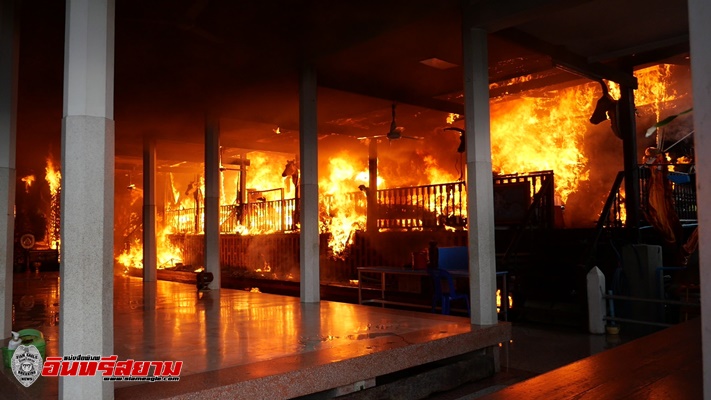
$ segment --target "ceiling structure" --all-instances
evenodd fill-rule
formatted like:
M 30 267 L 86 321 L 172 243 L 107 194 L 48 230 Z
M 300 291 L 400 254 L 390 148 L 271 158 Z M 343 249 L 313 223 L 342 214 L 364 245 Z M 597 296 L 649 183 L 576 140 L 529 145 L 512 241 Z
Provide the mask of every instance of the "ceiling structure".
M 158 138 L 158 158 L 170 163 L 192 156 L 201 157 L 206 112 L 220 115 L 222 145 L 235 148 L 298 153 L 298 71 L 305 63 L 315 67 L 319 84 L 318 115 L 320 138 L 345 135 L 357 137 L 384 134 L 391 123 L 391 103 L 398 103 L 397 125 L 407 126 L 408 134 L 425 135 L 444 126 L 444 114 L 463 112 L 461 31 L 463 6 L 460 0 L 414 1 L 398 0 L 253 2 L 226 0 L 117 0 L 116 5 L 115 44 L 115 108 L 117 168 L 140 161 L 143 136 Z M 553 85 L 568 85 L 582 80 L 603 78 L 633 83 L 628 69 L 682 56 L 688 53 L 688 21 L 686 0 L 484 0 L 472 2 L 470 14 L 473 24 L 489 31 L 489 69 L 492 98 Z M 32 148 L 36 137 L 46 135 L 48 143 L 57 143 L 61 127 L 63 64 L 64 6 L 62 1 L 23 2 L 21 13 L 18 142 L 18 165 L 23 164 L 22 151 Z

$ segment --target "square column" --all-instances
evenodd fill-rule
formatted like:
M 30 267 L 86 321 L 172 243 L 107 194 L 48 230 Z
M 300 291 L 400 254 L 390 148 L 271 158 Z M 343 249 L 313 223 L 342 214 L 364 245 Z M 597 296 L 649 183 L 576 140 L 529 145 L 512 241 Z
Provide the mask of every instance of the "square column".
M 698 211 L 699 263 L 701 293 L 702 335 L 703 379 L 704 399 L 711 399 L 711 321 L 708 317 L 708 312 L 711 308 L 711 207 L 711 189 L 708 185 L 711 180 L 711 114 L 711 77 L 708 73 L 711 69 L 711 24 L 707 21 L 711 20 L 711 3 L 707 0 L 688 0 L 691 61 L 691 68 L 694 109 L 693 114 L 695 132 L 694 136 L 695 148 L 696 182 Z
M 12 328 L 13 265 L 14 235 L 14 216 L 16 173 L 16 139 L 17 93 L 18 44 L 18 28 L 15 23 L 16 9 L 15 0 L 0 0 L 0 294 L 0 337 L 8 337 Z
M 471 304 L 471 323 L 481 325 L 497 324 L 496 301 L 495 303 L 496 280 L 495 235 L 490 130 L 490 125 L 487 32 L 482 29 L 473 28 L 469 21 L 471 17 L 475 16 L 472 10 L 465 8 L 463 26 L 463 58 L 465 105 L 465 130 L 466 134 L 468 238 Z
M 157 253 L 156 220 L 157 209 L 156 202 L 156 186 L 155 182 L 156 170 L 156 145 L 154 140 L 150 139 L 145 139 L 143 149 L 143 278 L 144 282 L 155 282 L 157 279 Z
M 219 158 L 220 146 L 219 136 L 220 134 L 219 121 L 216 117 L 207 115 L 205 135 L 205 164 L 204 162 L 205 176 L 204 220 L 205 262 L 205 270 L 213 274 L 213 280 L 209 287 L 212 289 L 220 289 L 221 285 L 220 266 L 220 227 L 219 212 L 220 206 L 219 202 L 220 196 L 220 162 Z
M 113 74 L 114 31 L 114 0 L 68 0 L 66 6 L 64 104 L 62 135 L 61 264 L 60 268 L 61 288 L 59 335 L 59 355 L 113 355 L 113 281 L 114 167 Z M 103 381 L 101 375 L 91 377 L 59 377 L 59 399 L 113 399 L 113 383 Z
M 299 93 L 300 154 L 301 169 L 300 212 L 300 297 L 302 303 L 320 302 L 320 276 L 318 210 L 318 151 L 317 128 L 317 87 L 315 71 L 308 66 L 302 70 L 300 78 Z

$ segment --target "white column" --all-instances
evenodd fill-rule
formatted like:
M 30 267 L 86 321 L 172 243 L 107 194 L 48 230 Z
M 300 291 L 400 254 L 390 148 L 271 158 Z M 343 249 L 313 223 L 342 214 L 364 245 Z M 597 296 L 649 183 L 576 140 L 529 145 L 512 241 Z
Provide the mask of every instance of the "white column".
M 311 67 L 306 67 L 301 71 L 299 91 L 300 156 L 301 163 L 300 234 L 300 302 L 309 303 L 320 301 L 320 273 L 319 250 L 318 207 L 318 151 L 317 128 L 317 88 L 315 71 Z
M 603 297 L 606 292 L 605 276 L 599 268 L 596 266 L 590 270 L 586 276 L 587 297 L 588 307 L 588 320 L 589 332 L 595 334 L 604 334 L 606 331 L 605 327 L 606 323 L 605 319 L 607 312 L 606 301 Z
M 113 67 L 114 35 L 114 0 L 68 0 L 66 8 L 64 102 L 62 128 L 62 175 L 61 222 L 62 260 L 60 268 L 61 288 L 59 339 L 59 355 L 113 355 L 113 268 L 114 174 Z M 101 375 L 93 377 L 59 377 L 59 397 L 63 399 L 113 399 L 113 384 L 102 380 Z
M 17 105 L 18 29 L 15 23 L 16 9 L 14 0 L 0 0 L 0 290 L 1 294 L 0 299 L 0 337 L 8 337 L 12 328 L 13 259 L 15 187 L 16 183 L 16 115 Z
M 204 208 L 204 229 L 205 251 L 205 270 L 212 273 L 214 278 L 210 286 L 211 289 L 220 289 L 221 285 L 220 268 L 220 253 L 219 200 L 220 196 L 219 145 L 219 120 L 213 116 L 207 116 L 206 122 L 205 141 L 205 185 Z
M 157 211 L 156 202 L 156 186 L 155 182 L 156 172 L 156 145 L 154 140 L 150 139 L 145 139 L 143 149 L 143 278 L 144 282 L 155 282 L 157 279 L 157 250 L 156 227 L 156 215 Z
M 468 235 L 471 305 L 471 324 L 489 325 L 498 323 L 495 299 L 496 283 L 495 233 L 494 220 L 492 166 L 491 158 L 487 36 L 487 32 L 481 29 L 472 28 L 468 21 L 472 13 L 465 11 L 463 27 L 463 54 L 467 172 Z
M 708 312 L 711 308 L 711 207 L 711 189 L 708 185 L 711 180 L 711 105 L 711 52 L 711 3 L 707 0 L 688 0 L 692 83 L 694 107 L 693 116 L 695 133 L 696 179 L 699 231 L 699 261 L 702 315 L 708 316 Z M 711 320 L 705 316 L 702 321 L 703 386 L 705 399 L 711 399 Z

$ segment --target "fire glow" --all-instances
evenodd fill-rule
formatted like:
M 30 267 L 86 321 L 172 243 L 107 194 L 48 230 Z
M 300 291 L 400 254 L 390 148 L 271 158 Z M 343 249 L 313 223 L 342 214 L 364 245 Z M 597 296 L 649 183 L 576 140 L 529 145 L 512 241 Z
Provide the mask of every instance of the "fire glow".
M 46 158 L 45 179 L 49 185 L 50 191 L 50 211 L 47 220 L 47 236 L 46 240 L 49 246 L 54 249 L 59 249 L 61 241 L 60 238 L 60 200 L 61 182 L 62 176 L 60 171 L 54 164 L 51 157 Z
M 35 180 L 35 176 L 33 175 L 29 175 L 22 178 L 21 179 L 22 183 L 23 181 L 25 185 L 25 192 L 28 193 L 30 188 Z
M 584 183 L 591 180 L 591 153 L 585 146 L 591 131 L 589 119 L 601 90 L 597 82 L 588 82 L 572 87 L 494 99 L 491 103 L 491 148 L 493 173 L 503 175 L 553 170 L 555 177 L 556 202 L 564 206 Z M 298 229 L 298 201 L 296 187 L 291 176 L 281 177 L 284 166 L 291 157 L 281 154 L 252 151 L 239 156 L 247 173 L 225 168 L 220 177 L 221 232 L 243 235 L 261 235 Z M 366 230 L 367 190 L 369 186 L 368 160 L 363 153 L 342 151 L 330 155 L 328 164 L 319 177 L 319 227 L 321 233 L 329 233 L 329 254 L 336 258 L 344 258 L 356 232 Z M 199 234 L 203 232 L 203 204 L 204 182 L 201 172 L 179 178 L 176 174 L 169 173 L 170 196 L 166 202 L 163 238 L 175 233 Z M 444 160 L 431 153 L 427 143 L 413 149 L 413 163 L 423 168 L 415 172 L 399 168 L 379 168 L 377 179 L 378 190 L 417 185 L 449 184 L 465 179 L 464 174 L 442 167 Z M 681 96 L 668 85 L 673 70 L 667 64 L 636 71 L 640 86 L 635 92 L 636 105 L 652 110 L 657 121 L 662 118 L 670 103 Z M 439 218 L 449 216 L 448 211 L 434 208 L 440 197 L 451 197 L 448 190 L 445 194 L 434 194 L 417 206 Z M 130 254 L 119 256 L 121 264 L 140 268 L 142 255 L 140 242 L 131 245 Z M 160 263 L 164 267 L 183 259 L 176 248 L 169 248 L 168 254 Z M 441 120 L 449 125 L 460 122 L 462 117 L 451 113 Z M 466 218 L 466 192 L 454 205 L 463 210 L 462 218 Z M 619 88 L 610 83 L 610 93 L 619 97 Z M 243 211 L 241 219 L 236 219 L 234 213 L 240 206 Z M 610 132 L 609 138 L 621 148 L 622 144 Z M 393 151 L 397 145 L 389 144 L 385 150 Z M 168 240 L 160 239 L 161 246 L 167 246 Z M 246 176 L 246 183 L 240 184 L 241 176 Z M 238 220 L 233 226 L 227 223 L 232 220 Z M 244 187 L 247 193 L 240 193 L 240 187 Z M 597 201 L 603 202 L 604 192 Z M 385 163 L 379 159 L 379 167 Z

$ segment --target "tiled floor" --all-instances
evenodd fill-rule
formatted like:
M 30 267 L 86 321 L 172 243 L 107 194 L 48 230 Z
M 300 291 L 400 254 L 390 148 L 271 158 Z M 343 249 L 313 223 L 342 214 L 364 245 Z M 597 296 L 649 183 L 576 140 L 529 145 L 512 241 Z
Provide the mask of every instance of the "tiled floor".
M 134 385 L 124 381 L 115 383 L 117 398 L 129 398 L 139 395 L 144 398 L 178 395 L 190 390 L 203 390 L 215 395 L 230 396 L 230 390 L 241 390 L 244 396 L 252 390 L 262 398 L 293 397 L 352 383 L 368 375 L 375 376 L 494 345 L 509 336 L 510 324 L 485 327 L 471 326 L 467 318 L 446 316 L 324 301 L 319 304 L 301 304 L 298 298 L 226 289 L 199 293 L 193 285 L 161 281 L 145 288 L 140 278 L 115 276 L 114 347 L 119 360 L 183 360 L 184 364 L 180 383 Z M 16 274 L 14 285 L 14 329 L 34 328 L 43 332 L 47 341 L 47 355 L 58 355 L 58 331 L 60 287 L 58 273 Z M 274 376 L 298 380 L 300 385 L 285 385 Z M 145 304 L 144 290 L 155 293 L 155 300 Z M 44 391 L 51 397 L 57 388 Z

